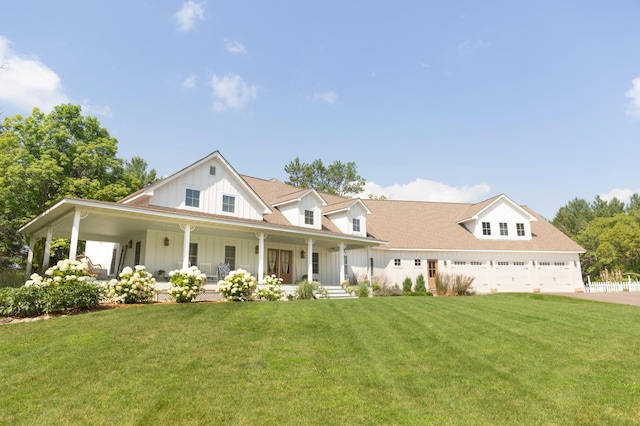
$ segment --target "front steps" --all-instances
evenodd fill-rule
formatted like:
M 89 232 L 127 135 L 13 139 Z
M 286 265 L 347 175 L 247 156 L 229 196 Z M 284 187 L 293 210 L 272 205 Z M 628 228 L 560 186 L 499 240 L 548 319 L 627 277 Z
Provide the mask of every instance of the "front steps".
M 338 285 L 328 286 L 322 286 L 327 292 L 328 299 L 341 299 L 358 298 L 353 294 L 348 293 L 343 287 Z M 315 292 L 316 297 L 319 299 L 325 298 L 324 294 L 320 292 Z

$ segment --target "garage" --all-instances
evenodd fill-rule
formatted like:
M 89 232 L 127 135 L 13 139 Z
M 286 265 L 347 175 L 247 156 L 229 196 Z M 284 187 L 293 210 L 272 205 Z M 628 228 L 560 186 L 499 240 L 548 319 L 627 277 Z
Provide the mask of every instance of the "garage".
M 528 263 L 515 261 L 514 262 L 504 261 L 495 262 L 496 289 L 499 293 L 506 292 L 532 292 L 529 264 Z

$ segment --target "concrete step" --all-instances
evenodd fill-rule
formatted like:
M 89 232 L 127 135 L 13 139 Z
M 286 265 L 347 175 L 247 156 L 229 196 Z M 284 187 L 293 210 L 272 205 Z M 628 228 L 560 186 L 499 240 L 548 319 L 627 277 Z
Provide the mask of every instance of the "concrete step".
M 321 286 L 327 291 L 327 295 L 329 299 L 341 299 L 358 298 L 355 295 L 348 293 L 340 286 Z M 324 298 L 324 294 L 317 291 L 316 297 L 320 298 Z

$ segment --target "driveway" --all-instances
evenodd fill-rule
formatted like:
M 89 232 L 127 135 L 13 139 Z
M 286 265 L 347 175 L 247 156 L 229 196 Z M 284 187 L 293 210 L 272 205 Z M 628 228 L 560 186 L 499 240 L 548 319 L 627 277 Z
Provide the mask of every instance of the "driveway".
M 588 300 L 598 301 L 612 303 L 640 306 L 640 292 L 606 292 L 601 293 L 555 293 L 553 294 Z

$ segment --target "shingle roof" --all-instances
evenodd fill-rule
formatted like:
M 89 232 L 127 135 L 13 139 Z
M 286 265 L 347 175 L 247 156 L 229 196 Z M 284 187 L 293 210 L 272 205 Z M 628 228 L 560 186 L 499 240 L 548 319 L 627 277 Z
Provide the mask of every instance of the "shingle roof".
M 490 240 L 478 239 L 461 224 L 457 223 L 460 218 L 468 217 L 470 211 L 479 211 L 495 199 L 495 197 L 477 204 L 386 200 L 363 200 L 372 212 L 367 218 L 367 228 L 375 237 L 389 242 L 388 247 L 396 249 L 476 250 L 501 251 L 550 251 L 581 252 L 585 250 L 535 212 L 525 206 L 520 206 L 538 220 L 531 222 L 532 240 Z

